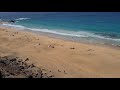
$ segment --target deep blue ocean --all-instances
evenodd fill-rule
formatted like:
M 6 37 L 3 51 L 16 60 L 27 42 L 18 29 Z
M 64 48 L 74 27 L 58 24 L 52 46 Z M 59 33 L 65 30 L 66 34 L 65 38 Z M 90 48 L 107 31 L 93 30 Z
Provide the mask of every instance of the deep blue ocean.
M 61 36 L 77 37 L 77 39 L 85 38 L 89 40 L 94 40 L 94 39 L 99 42 L 98 40 L 105 41 L 103 42 L 108 42 L 120 44 L 120 12 L 0 12 L 0 20 L 16 20 L 16 23 L 12 24 L 4 24 L 4 26 L 6 26 L 18 28 L 31 30 L 36 31 L 46 32 L 56 34 L 63 35 Z

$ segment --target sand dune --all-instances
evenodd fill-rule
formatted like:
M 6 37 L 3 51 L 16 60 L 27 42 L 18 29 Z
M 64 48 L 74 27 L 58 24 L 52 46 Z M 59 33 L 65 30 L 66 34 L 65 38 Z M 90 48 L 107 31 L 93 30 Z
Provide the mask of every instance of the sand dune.
M 53 77 L 62 78 L 97 78 L 104 77 L 102 78 L 109 77 L 120 77 L 120 50 L 119 48 L 115 48 L 104 46 L 102 46 L 87 44 L 80 43 L 68 41 L 52 38 L 25 31 L 21 31 L 13 29 L 2 27 L 0 29 L 0 56 L 11 55 L 17 56 L 23 58 L 29 58 L 31 63 L 32 63 L 39 67 L 44 68 L 49 71 L 51 71 L 49 72 L 55 76 Z

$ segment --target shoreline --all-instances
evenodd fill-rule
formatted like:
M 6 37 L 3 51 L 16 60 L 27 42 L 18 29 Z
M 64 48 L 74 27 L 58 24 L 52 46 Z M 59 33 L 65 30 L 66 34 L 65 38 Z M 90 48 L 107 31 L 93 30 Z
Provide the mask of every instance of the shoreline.
M 1 27 L 0 28 L 0 56 L 10 55 L 14 55 L 25 58 L 27 57 L 30 58 L 31 62 L 35 64 L 37 66 L 46 68 L 50 71 L 56 76 L 54 77 L 63 78 L 77 78 L 81 77 L 82 78 L 86 77 L 87 78 L 91 77 L 95 78 L 104 77 L 120 77 L 120 70 L 119 72 L 120 66 L 120 52 L 119 47 L 110 47 L 105 45 L 90 44 L 80 43 L 75 41 L 71 41 L 52 37 L 32 31 L 25 30 L 19 30 L 11 28 Z
M 114 44 L 110 42 L 106 42 L 98 39 L 98 41 L 96 40 L 91 41 L 93 40 L 87 40 L 87 38 L 78 37 L 74 37 L 73 35 L 73 37 L 71 36 L 61 35 L 53 33 L 40 31 L 35 31 L 28 29 L 30 30 L 26 29 L 20 28 L 22 29 L 18 28 L 10 27 L 3 26 L 0 26 L 1 27 L 6 28 L 10 28 L 20 31 L 21 31 L 25 32 L 23 31 L 28 32 L 35 33 L 35 34 L 47 37 L 56 39 L 60 39 L 66 41 L 75 42 L 85 44 L 96 45 L 94 46 L 98 45 L 96 46 L 101 46 L 113 48 L 120 49 L 120 44 L 118 44 L 114 43 Z
M 103 43 L 99 44 L 101 43 L 90 42 L 82 40 L 78 40 L 80 41 L 74 39 L 74 38 L 70 36 L 66 36 L 62 35 L 64 36 L 61 35 L 50 33 L 39 31 L 35 31 L 29 30 L 23 29 L 25 30 L 20 30 L 24 32 L 24 31 L 34 33 L 38 35 L 42 35 L 41 36 L 50 38 L 55 39 L 61 40 L 65 41 L 78 43 L 83 44 L 87 44 L 96 46 L 107 47 L 116 49 L 120 49 L 120 45 L 111 44 Z M 16 28 L 16 30 L 17 30 L 17 29 Z

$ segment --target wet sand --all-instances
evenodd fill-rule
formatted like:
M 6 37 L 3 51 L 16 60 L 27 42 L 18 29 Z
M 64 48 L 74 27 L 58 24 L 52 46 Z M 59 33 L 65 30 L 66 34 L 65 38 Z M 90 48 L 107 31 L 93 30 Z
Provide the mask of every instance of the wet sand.
M 9 55 L 13 55 L 17 57 L 20 57 L 24 59 L 27 57 L 31 60 L 28 62 L 35 64 L 37 67 L 44 68 L 56 78 L 97 78 L 104 77 L 102 78 L 111 77 L 120 77 L 120 49 L 118 48 L 103 46 L 88 44 L 81 43 L 70 41 L 63 40 L 40 35 L 30 32 L 17 30 L 9 28 L 1 27 L 0 28 L 0 55 L 1 57 Z

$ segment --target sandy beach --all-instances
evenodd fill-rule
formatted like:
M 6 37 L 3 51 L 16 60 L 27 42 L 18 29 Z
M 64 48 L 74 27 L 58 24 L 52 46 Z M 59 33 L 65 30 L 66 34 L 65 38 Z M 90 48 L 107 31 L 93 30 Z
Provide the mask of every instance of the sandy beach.
M 23 31 L 18 30 L 9 28 L 1 27 L 0 28 L 0 54 L 1 58 L 3 56 L 12 55 L 17 56 L 23 58 L 29 58 L 31 63 L 32 63 L 39 67 L 44 68 L 48 71 L 53 74 L 55 78 L 108 78 L 110 77 L 115 78 L 120 77 L 120 49 L 104 46 L 94 45 L 81 43 L 69 41 L 58 39 L 52 38 L 45 36 L 39 35 L 31 32 Z

